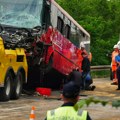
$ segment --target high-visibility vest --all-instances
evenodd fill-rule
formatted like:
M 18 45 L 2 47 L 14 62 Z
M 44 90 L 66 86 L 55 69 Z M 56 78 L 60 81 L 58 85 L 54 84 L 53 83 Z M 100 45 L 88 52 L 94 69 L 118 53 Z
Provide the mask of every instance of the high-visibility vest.
M 65 107 L 60 107 L 54 110 L 52 110 L 47 112 L 47 120 L 86 120 L 87 118 L 87 111 L 85 110 L 80 110 L 76 111 L 73 106 L 65 106 L 67 107 L 63 106 Z
M 111 62 L 112 66 L 112 71 L 116 71 L 117 67 L 117 62 L 116 64 L 115 58 L 118 54 L 118 52 L 117 51 L 113 51 L 112 54 L 112 64 Z
M 116 65 L 115 57 L 119 54 L 118 53 L 117 51 L 113 51 L 112 54 L 112 65 Z

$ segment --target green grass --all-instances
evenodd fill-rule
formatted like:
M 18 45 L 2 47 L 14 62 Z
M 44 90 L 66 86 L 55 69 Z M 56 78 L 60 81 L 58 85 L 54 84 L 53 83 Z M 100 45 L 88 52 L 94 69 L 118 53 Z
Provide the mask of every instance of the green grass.
M 92 78 L 103 78 L 110 77 L 110 70 L 102 70 L 100 71 L 91 71 L 91 74 Z

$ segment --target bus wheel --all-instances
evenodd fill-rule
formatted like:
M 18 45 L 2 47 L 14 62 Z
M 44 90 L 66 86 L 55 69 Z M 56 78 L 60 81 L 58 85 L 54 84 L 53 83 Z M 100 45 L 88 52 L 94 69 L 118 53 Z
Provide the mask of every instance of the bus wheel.
M 18 99 L 20 96 L 22 90 L 23 76 L 21 72 L 18 72 L 16 76 L 16 78 L 14 82 L 15 82 L 13 88 L 12 87 L 11 99 Z
M 13 78 L 12 77 L 11 73 L 9 72 L 7 72 L 5 79 L 5 83 L 4 87 L 0 88 L 0 101 L 8 101 L 10 98 L 11 91 L 12 87 L 11 88 L 12 84 L 11 82 Z

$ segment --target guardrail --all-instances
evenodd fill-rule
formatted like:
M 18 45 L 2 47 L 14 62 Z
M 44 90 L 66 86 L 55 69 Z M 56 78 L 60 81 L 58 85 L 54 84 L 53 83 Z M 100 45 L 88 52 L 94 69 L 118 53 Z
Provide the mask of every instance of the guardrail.
M 97 71 L 106 70 L 110 70 L 110 65 L 100 65 L 98 66 L 91 66 L 91 71 Z

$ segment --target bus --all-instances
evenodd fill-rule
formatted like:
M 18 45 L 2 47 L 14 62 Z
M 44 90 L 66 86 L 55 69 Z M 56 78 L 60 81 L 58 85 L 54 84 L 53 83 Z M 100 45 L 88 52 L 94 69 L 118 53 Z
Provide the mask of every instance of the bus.
M 14 47 L 24 48 L 27 59 L 28 67 L 28 83 L 32 83 L 31 85 L 36 82 L 38 87 L 39 86 L 37 81 L 40 81 L 40 84 L 43 84 L 45 82 L 44 86 L 51 87 L 50 84 L 53 86 L 58 86 L 55 84 L 61 84 L 62 79 L 58 74 L 65 76 L 69 75 L 70 72 L 74 69 L 79 68 L 80 71 L 81 69 L 81 65 L 82 61 L 80 45 L 84 43 L 85 46 L 88 53 L 90 52 L 90 34 L 71 17 L 56 1 L 52 0 L 9 0 L 11 1 L 5 0 L 0 0 L 0 35 L 5 37 L 3 37 L 6 49 L 15 49 L 12 47 L 14 44 Z M 49 81 L 46 86 L 46 81 Z M 50 78 L 53 80 L 48 80 Z

